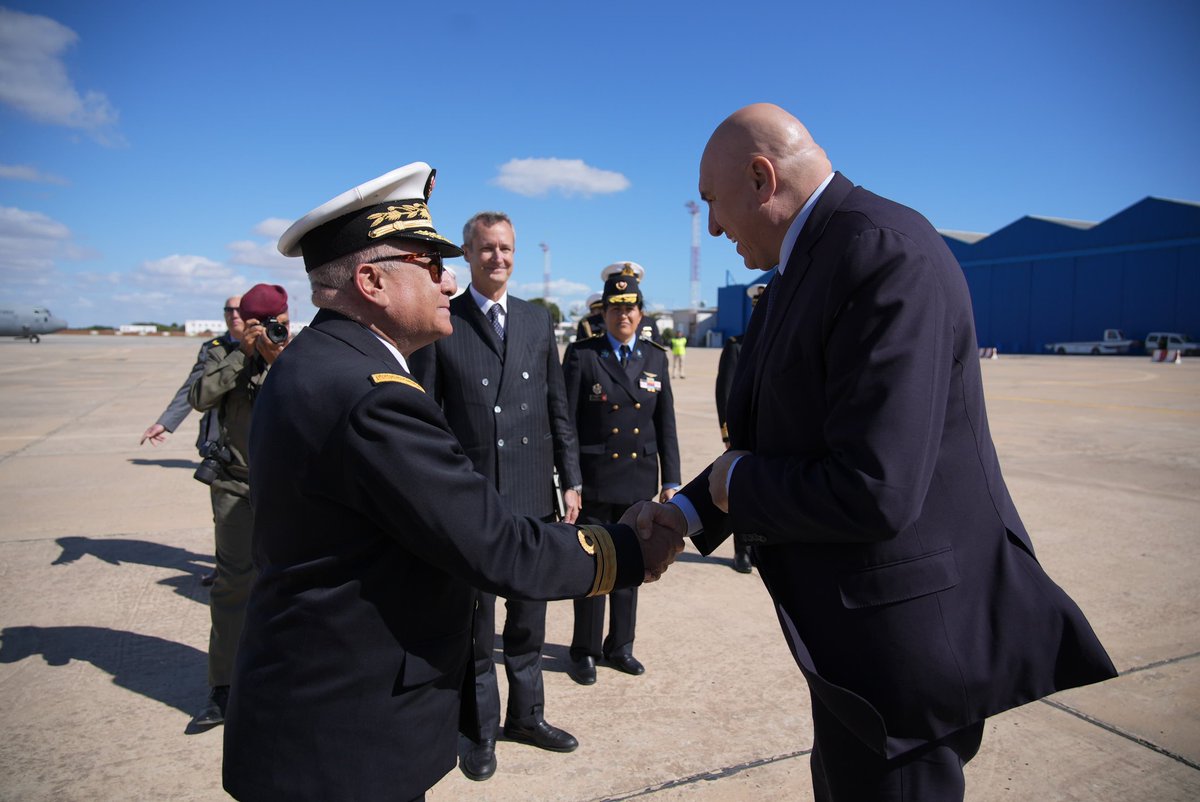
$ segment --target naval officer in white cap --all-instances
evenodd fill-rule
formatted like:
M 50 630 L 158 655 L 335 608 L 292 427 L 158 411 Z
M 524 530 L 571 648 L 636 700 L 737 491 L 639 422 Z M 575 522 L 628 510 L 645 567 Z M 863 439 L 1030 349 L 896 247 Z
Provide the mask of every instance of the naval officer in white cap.
M 448 301 L 455 288 L 441 261 L 462 251 L 434 229 L 427 203 L 435 172 L 425 163 L 413 163 L 345 192 L 297 221 L 280 239 L 283 254 L 303 257 L 319 313 L 279 357 L 258 396 L 249 447 L 253 466 L 254 558 L 259 574 L 251 592 L 230 695 L 224 743 L 224 787 L 239 800 L 417 800 L 456 764 L 461 692 L 471 662 L 471 619 L 475 588 L 506 596 L 544 600 L 602 594 L 658 577 L 682 547 L 682 538 L 654 533 L 642 539 L 626 524 L 577 526 L 512 516 L 491 483 L 474 471 L 437 404 L 409 374 L 407 359 L 414 350 L 450 333 Z

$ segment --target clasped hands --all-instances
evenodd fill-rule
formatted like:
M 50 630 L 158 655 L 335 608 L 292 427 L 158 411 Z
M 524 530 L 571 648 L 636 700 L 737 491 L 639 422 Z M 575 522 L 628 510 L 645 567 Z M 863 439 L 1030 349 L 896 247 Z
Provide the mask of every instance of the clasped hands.
M 667 502 L 675 494 L 675 490 L 665 490 L 660 497 L 661 504 L 650 501 L 640 501 L 629 508 L 618 522 L 631 526 L 637 533 L 641 547 L 645 569 L 644 583 L 657 580 L 683 549 L 683 538 L 687 535 L 688 525 L 686 517 L 680 508 Z M 730 468 L 736 459 L 752 452 L 741 450 L 724 452 L 713 464 L 709 476 L 709 489 L 714 505 L 724 512 L 728 512 L 727 480 Z
M 629 508 L 618 522 L 632 527 L 637 534 L 641 548 L 645 570 L 644 579 L 646 583 L 656 581 L 684 548 L 683 538 L 687 533 L 687 521 L 681 509 L 671 504 L 662 504 L 651 501 L 640 501 Z

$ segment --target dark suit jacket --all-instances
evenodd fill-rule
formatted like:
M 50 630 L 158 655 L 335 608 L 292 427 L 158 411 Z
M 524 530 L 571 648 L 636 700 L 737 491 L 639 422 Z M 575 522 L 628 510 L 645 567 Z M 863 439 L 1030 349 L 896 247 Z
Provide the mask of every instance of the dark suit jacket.
M 645 339 L 638 339 L 628 370 L 621 367 L 606 335 L 570 344 L 563 360 L 570 419 L 578 434 L 585 503 L 592 501 L 623 505 L 654 497 L 658 493 L 660 462 L 662 483 L 680 483 L 680 462 L 666 349 Z
M 455 766 L 460 691 L 470 659 L 473 586 L 504 596 L 550 599 L 588 594 L 596 574 L 596 558 L 587 553 L 574 527 L 512 516 L 491 484 L 472 468 L 435 401 L 407 376 L 385 346 L 364 327 L 336 313 L 321 311 L 277 359 L 256 401 L 250 441 L 255 562 L 260 572 L 249 598 L 225 726 L 224 783 L 228 791 L 241 800 L 407 800 L 422 793 Z M 628 527 L 613 526 L 619 588 L 639 584 L 643 570 L 637 538 Z
M 449 303 L 455 333 L 413 354 L 410 360 L 414 375 L 443 406 L 448 422 L 477 470 L 492 481 L 511 510 L 516 514 L 544 517 L 556 512 L 552 475 L 557 465 L 563 489 L 581 484 L 575 433 L 568 421 L 563 377 L 549 313 L 545 309 L 508 295 L 505 341 L 501 340 L 467 291 Z
M 753 451 L 733 470 L 728 517 L 711 505 L 706 472 L 683 491 L 703 518 L 705 532 L 695 542 L 708 554 L 732 528 L 756 546 L 756 564 L 777 606 L 785 633 L 811 688 L 868 746 L 890 757 L 990 715 L 1066 688 L 1112 677 L 1114 668 L 1078 607 L 1044 574 L 1004 483 L 988 427 L 970 298 L 961 269 L 935 230 L 918 213 L 852 185 L 839 173 L 823 193 L 799 236 L 785 271 L 756 306 L 746 335 L 727 410 L 731 448 Z

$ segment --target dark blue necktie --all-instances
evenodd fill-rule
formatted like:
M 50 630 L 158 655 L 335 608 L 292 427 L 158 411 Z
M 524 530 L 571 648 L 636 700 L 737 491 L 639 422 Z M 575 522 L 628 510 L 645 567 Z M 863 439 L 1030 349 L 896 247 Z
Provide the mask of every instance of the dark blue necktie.
M 619 351 L 619 360 L 622 367 L 627 367 L 629 362 L 630 350 L 629 346 L 625 344 L 621 344 Z

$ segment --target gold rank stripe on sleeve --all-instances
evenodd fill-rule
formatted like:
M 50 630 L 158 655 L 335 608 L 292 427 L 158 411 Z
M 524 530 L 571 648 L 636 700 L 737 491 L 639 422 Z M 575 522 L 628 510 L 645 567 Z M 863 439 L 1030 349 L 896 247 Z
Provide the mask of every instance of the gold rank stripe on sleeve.
M 414 388 L 424 393 L 424 388 L 416 381 L 403 375 L 391 373 L 378 373 L 370 375 L 370 378 L 373 384 L 377 385 L 390 382 L 403 384 Z
M 616 580 L 617 567 L 616 550 L 611 535 L 604 527 L 596 525 L 582 525 L 577 527 L 580 547 L 595 559 L 595 578 L 588 596 L 606 595 L 611 592 Z

